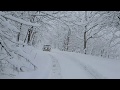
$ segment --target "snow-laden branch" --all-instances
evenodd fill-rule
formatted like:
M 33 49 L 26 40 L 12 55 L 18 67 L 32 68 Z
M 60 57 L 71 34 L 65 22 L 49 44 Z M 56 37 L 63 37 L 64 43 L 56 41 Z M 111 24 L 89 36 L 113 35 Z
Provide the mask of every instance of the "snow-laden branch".
M 29 26 L 33 26 L 40 27 L 41 25 L 37 23 L 33 23 L 25 21 L 25 20 L 14 17 L 10 15 L 6 15 L 2 12 L 0 12 L 0 15 L 5 18 L 8 19 L 21 23 Z

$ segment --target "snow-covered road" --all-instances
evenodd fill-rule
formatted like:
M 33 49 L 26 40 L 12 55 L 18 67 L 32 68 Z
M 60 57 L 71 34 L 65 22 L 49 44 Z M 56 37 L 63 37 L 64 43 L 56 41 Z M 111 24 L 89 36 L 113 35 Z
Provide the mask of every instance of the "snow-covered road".
M 120 61 L 118 60 L 106 59 L 98 57 L 91 56 L 77 53 L 68 52 L 64 52 L 56 50 L 50 51 L 52 52 L 48 52 L 37 50 L 36 51 L 32 53 L 31 52 L 31 56 L 35 56 L 36 57 L 30 57 L 33 59 L 32 62 L 32 63 L 36 65 L 38 69 L 36 71 L 26 72 L 19 73 L 15 78 L 22 79 L 20 78 L 27 79 L 99 79 L 116 78 L 120 78 Z M 32 54 L 34 53 L 34 55 Z
M 56 61 L 57 59 L 59 63 L 61 68 L 61 73 L 63 77 L 63 79 L 75 79 L 80 78 L 80 79 L 84 78 L 88 78 L 86 79 L 91 78 L 89 74 L 88 73 L 87 74 L 85 70 L 81 68 L 81 66 L 77 64 L 77 63 L 73 61 L 67 56 L 61 55 L 63 54 L 50 53 L 55 59 L 56 57 Z
M 118 60 L 107 59 L 99 57 L 98 57 L 87 55 L 77 53 L 69 52 L 55 51 L 57 50 L 50 52 L 45 52 L 47 53 L 56 59 L 59 64 L 59 66 L 61 70 L 59 70 L 61 73 L 63 79 L 110 79 L 108 78 L 115 79 L 120 78 L 120 69 L 119 71 L 120 65 L 120 61 Z
M 62 79 L 61 71 L 61 67 L 57 59 L 53 56 L 49 54 L 51 58 L 52 62 L 51 68 L 52 66 L 51 71 L 50 78 L 53 79 L 59 79 L 57 78 Z
M 59 52 L 60 53 L 56 52 L 54 53 L 50 53 L 53 57 L 57 58 L 57 59 L 60 64 L 61 69 L 62 67 L 62 72 L 63 78 L 67 79 L 65 78 L 71 79 L 69 78 L 75 79 L 79 78 L 80 79 L 88 79 L 86 78 L 91 79 L 102 79 L 106 78 L 104 77 L 94 69 L 93 68 L 89 66 L 84 64 L 84 63 L 77 59 L 73 57 L 68 54 L 64 54 Z M 61 58 L 62 56 L 62 60 Z

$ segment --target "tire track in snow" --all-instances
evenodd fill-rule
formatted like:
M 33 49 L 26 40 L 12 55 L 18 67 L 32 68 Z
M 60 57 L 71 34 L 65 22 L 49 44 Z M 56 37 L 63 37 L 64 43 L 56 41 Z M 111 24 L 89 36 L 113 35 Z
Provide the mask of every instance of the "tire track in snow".
M 73 57 L 71 57 L 71 56 L 66 54 L 66 55 L 62 53 L 56 53 L 60 55 L 61 54 L 65 57 L 70 58 L 70 60 L 71 60 L 77 64 L 83 69 L 90 75 L 92 79 L 106 79 L 106 77 L 104 77 L 94 69 L 90 66 L 85 64 L 79 60 Z
M 52 62 L 52 69 L 51 78 L 54 79 L 62 79 L 61 70 L 61 69 L 60 65 L 57 59 L 51 55 L 49 53 L 50 58 L 51 56 Z

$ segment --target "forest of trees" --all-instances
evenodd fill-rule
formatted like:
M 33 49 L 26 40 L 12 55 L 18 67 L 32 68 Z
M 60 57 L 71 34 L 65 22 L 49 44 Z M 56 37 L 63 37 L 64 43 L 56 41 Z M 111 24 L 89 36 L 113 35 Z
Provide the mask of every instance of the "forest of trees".
M 73 52 L 81 53 L 89 55 L 99 56 L 103 57 L 108 58 L 120 59 L 120 48 L 119 50 L 120 44 L 120 12 L 118 11 L 0 11 L 0 73 L 2 74 L 6 74 L 8 73 L 3 73 L 3 71 L 10 71 L 10 69 L 14 71 L 21 72 L 23 71 L 21 62 L 25 62 L 26 63 L 23 65 L 27 67 L 27 63 L 31 65 L 31 69 L 35 70 L 37 67 L 33 64 L 30 61 L 28 57 L 26 57 L 26 53 L 23 51 L 24 47 L 31 46 L 38 48 L 39 46 L 43 46 L 45 44 L 50 44 L 53 48 L 58 49 L 62 51 L 66 51 Z M 19 65 L 14 64 L 14 62 L 19 62 Z

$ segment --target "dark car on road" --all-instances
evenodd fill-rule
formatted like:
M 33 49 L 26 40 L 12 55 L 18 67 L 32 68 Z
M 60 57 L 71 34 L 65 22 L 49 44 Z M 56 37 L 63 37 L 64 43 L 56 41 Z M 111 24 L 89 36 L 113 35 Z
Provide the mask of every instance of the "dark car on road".
M 50 53 L 51 49 L 51 46 L 49 45 L 44 45 L 43 47 L 43 51 L 49 51 Z

